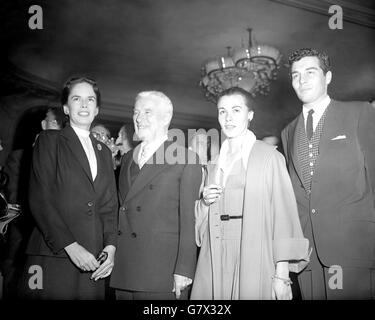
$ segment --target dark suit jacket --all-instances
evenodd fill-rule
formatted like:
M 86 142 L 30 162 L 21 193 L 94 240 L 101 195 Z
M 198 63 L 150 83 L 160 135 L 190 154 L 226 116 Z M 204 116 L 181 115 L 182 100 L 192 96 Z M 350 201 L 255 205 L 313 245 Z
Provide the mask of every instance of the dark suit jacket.
M 98 168 L 95 182 L 92 178 L 88 160 L 78 137 L 70 126 L 69 126 L 60 131 L 49 130 L 41 133 L 38 138 L 34 148 L 32 166 L 31 170 L 29 200 L 32 213 L 37 225 L 32 234 L 27 249 L 27 254 L 66 257 L 64 247 L 76 241 L 95 256 L 107 245 L 116 243 L 117 209 L 117 194 L 110 150 L 102 143 L 90 136 L 96 155 Z
M 319 155 L 315 164 L 315 170 L 312 182 L 310 200 L 303 186 L 302 175 L 297 153 L 297 142 L 298 126 L 304 125 L 302 113 L 282 131 L 282 139 L 289 170 L 297 201 L 301 223 L 305 236 L 309 238 L 310 243 L 315 243 L 316 252 L 321 263 L 328 267 L 332 265 L 364 267 L 369 268 L 375 266 L 375 216 L 374 201 L 375 179 L 375 111 L 370 104 L 361 102 L 340 102 L 332 100 L 328 108 L 319 147 Z M 340 136 L 344 139 L 334 139 Z
M 172 145 L 166 141 L 155 153 L 153 159 L 157 159 L 164 164 L 145 164 L 132 185 L 130 178 L 130 167 L 134 161 L 133 154 L 137 154 L 139 147 L 129 152 L 123 157 L 119 179 L 119 195 L 121 207 L 119 213 L 119 226 L 115 264 L 111 278 L 111 286 L 120 289 L 139 291 L 162 292 L 171 292 L 173 284 L 173 274 L 183 275 L 193 279 L 196 261 L 196 250 L 194 228 L 194 204 L 199 194 L 199 188 L 201 181 L 201 166 L 187 163 L 184 156 L 197 157 L 185 148 L 178 147 L 178 152 L 183 155 L 182 164 L 168 164 L 164 152 Z

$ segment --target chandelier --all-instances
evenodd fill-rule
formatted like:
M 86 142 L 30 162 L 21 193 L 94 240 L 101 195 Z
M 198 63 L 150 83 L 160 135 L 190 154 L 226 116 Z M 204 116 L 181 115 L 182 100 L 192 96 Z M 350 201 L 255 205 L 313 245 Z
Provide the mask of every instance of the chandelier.
M 223 91 L 231 87 L 240 87 L 246 90 L 254 97 L 259 94 L 266 95 L 270 92 L 270 86 L 271 80 L 275 80 L 277 76 L 277 71 L 280 67 L 281 55 L 278 49 L 268 45 L 253 45 L 252 36 L 252 29 L 248 27 L 249 39 L 248 47 L 243 47 L 233 51 L 231 47 L 227 47 L 227 56 L 207 61 L 202 68 L 202 77 L 199 83 L 205 91 L 205 96 L 209 101 L 216 102 L 217 96 Z

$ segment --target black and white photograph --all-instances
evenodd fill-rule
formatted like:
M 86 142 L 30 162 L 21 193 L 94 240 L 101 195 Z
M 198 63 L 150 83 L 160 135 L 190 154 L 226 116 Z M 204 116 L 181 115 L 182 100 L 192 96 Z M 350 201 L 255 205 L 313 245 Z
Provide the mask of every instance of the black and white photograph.
M 0 87 L 0 304 L 86 300 L 112 304 L 132 300 L 135 318 L 185 318 L 205 316 L 233 317 L 251 301 L 291 300 L 296 305 L 309 301 L 374 300 L 375 293 L 375 2 L 370 0 L 183 0 L 2 0 L 0 6 Z

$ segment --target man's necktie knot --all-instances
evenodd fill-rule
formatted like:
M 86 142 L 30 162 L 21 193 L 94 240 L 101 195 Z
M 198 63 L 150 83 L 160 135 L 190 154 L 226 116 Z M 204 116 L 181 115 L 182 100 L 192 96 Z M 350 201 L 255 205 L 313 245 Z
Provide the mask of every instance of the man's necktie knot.
M 306 132 L 308 140 L 312 140 L 311 139 L 313 135 L 313 115 L 314 111 L 312 108 L 308 113 L 306 125 Z

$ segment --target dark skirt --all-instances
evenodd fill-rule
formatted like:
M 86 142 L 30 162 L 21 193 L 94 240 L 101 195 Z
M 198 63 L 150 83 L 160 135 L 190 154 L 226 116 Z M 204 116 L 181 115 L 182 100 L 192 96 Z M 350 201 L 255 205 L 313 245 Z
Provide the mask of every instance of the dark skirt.
M 79 269 L 67 258 L 60 258 L 48 256 L 43 256 L 29 255 L 27 261 L 20 288 L 20 297 L 24 299 L 59 300 L 103 300 L 105 296 L 105 280 L 101 279 L 96 282 L 90 279 L 92 272 L 84 272 Z M 42 281 L 38 278 L 40 269 L 41 271 Z

